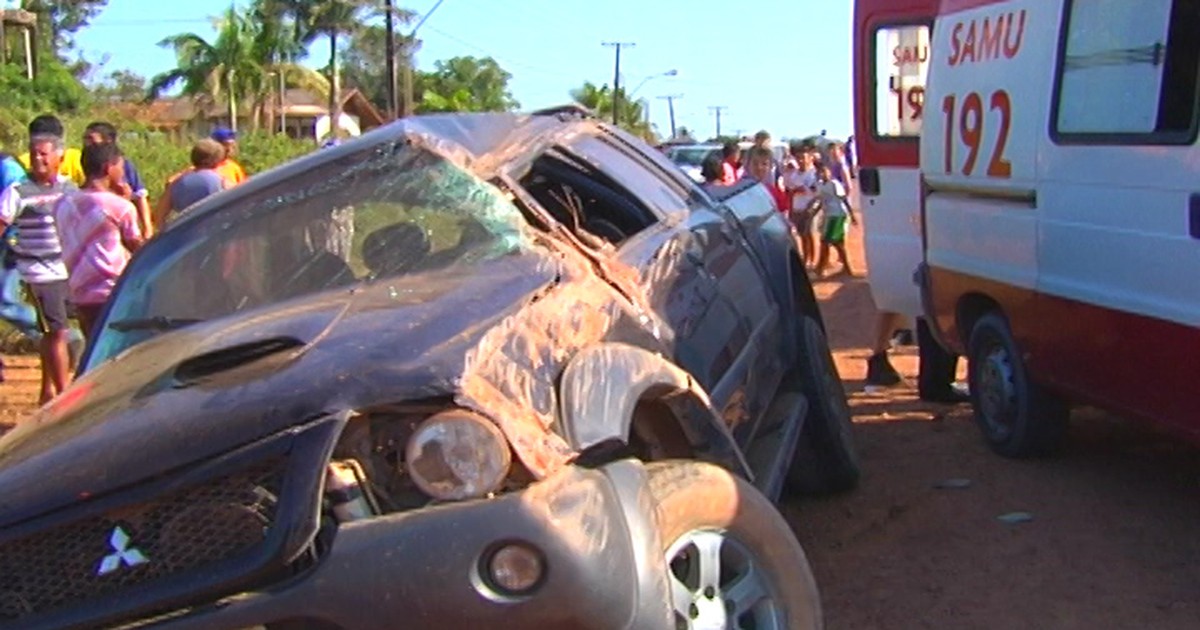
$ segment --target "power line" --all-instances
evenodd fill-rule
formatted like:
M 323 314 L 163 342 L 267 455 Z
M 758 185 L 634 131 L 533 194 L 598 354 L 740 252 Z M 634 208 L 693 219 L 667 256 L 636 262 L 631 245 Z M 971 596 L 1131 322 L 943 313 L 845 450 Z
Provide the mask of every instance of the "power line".
M 110 20 L 89 23 L 87 29 L 113 27 L 127 27 L 142 26 L 162 24 L 211 24 L 215 18 L 211 17 L 203 18 L 182 18 L 148 19 Z

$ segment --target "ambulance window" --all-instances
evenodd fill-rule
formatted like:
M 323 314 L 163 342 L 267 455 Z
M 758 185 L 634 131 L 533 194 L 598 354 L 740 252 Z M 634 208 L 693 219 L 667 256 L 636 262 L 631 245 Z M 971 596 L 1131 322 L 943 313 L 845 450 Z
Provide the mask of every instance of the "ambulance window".
M 929 43 L 930 29 L 928 25 L 907 24 L 883 27 L 876 30 L 874 43 L 875 91 L 874 103 L 875 113 L 875 134 L 884 138 L 918 138 L 921 131 L 925 89 L 930 47 Z
M 1055 108 L 1055 141 L 1063 142 L 1171 144 L 1192 142 L 1195 136 L 1197 105 L 1197 82 L 1200 60 L 1200 0 L 1145 0 L 1137 3 L 1126 0 L 1074 0 L 1069 5 L 1062 38 Z

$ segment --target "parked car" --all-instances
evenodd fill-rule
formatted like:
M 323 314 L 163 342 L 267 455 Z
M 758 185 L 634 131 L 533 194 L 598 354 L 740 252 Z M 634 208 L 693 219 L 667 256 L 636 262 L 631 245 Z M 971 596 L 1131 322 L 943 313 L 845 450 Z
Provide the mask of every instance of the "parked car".
M 678 145 L 670 146 L 667 150 L 667 156 L 696 183 L 704 183 L 702 172 L 702 167 L 705 161 L 712 155 L 719 155 L 721 151 L 721 146 L 709 144 L 694 144 L 692 145 Z
M 0 623 L 5 628 L 151 627 L 168 629 L 470 627 L 504 628 L 821 627 L 818 591 L 800 545 L 771 502 L 783 492 L 848 490 L 859 476 L 846 403 L 816 303 L 787 228 L 760 185 L 732 187 L 714 200 L 643 142 L 566 107 L 532 114 L 439 115 L 406 119 L 270 171 L 200 203 L 139 251 L 120 282 L 83 359 L 83 375 L 61 396 L 0 440 Z

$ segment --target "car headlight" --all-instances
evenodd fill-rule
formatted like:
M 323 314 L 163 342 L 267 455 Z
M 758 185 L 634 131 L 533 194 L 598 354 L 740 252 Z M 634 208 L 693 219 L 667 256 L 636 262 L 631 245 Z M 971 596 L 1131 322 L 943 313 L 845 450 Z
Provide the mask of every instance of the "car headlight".
M 482 497 L 499 489 L 507 476 L 511 465 L 511 452 L 506 439 L 499 429 L 490 420 L 465 410 L 452 410 L 436 414 L 420 424 L 407 442 L 405 461 L 409 474 L 420 490 L 435 499 L 449 501 Z

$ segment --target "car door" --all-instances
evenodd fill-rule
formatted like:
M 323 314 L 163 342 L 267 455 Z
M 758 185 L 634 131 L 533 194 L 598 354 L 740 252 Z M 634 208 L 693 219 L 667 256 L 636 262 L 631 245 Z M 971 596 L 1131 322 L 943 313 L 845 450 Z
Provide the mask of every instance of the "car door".
M 709 392 L 712 402 L 738 436 L 749 436 L 755 421 L 765 409 L 778 383 L 778 365 L 764 348 L 777 324 L 774 306 L 768 297 L 761 274 L 738 227 L 690 182 L 681 181 L 632 144 L 610 136 L 585 136 L 572 143 L 571 150 L 603 170 L 662 217 L 662 227 L 672 232 L 668 239 L 681 248 L 690 268 L 715 292 L 702 317 L 691 322 L 690 333 L 679 337 L 674 350 L 679 363 L 692 372 Z M 623 248 L 619 255 L 623 261 L 647 269 L 644 252 Z M 680 299 L 669 290 L 668 302 Z
M 778 218 L 773 203 L 765 189 L 758 187 L 741 192 L 724 204 L 706 200 L 707 210 L 715 216 L 715 228 L 723 244 L 711 248 L 706 267 L 717 277 L 721 294 L 738 312 L 743 324 L 744 341 L 740 364 L 734 369 L 745 370 L 739 380 L 744 381 L 746 412 L 752 418 L 759 418 L 769 405 L 782 379 L 785 340 L 789 338 L 782 320 L 779 294 L 774 293 L 769 282 L 769 277 L 788 278 L 786 259 L 779 253 L 786 251 L 786 247 L 772 244 L 791 237 L 786 224 Z M 748 440 L 753 436 L 756 423 L 734 434 L 740 440 Z M 770 274 L 766 266 L 767 257 L 776 263 Z

